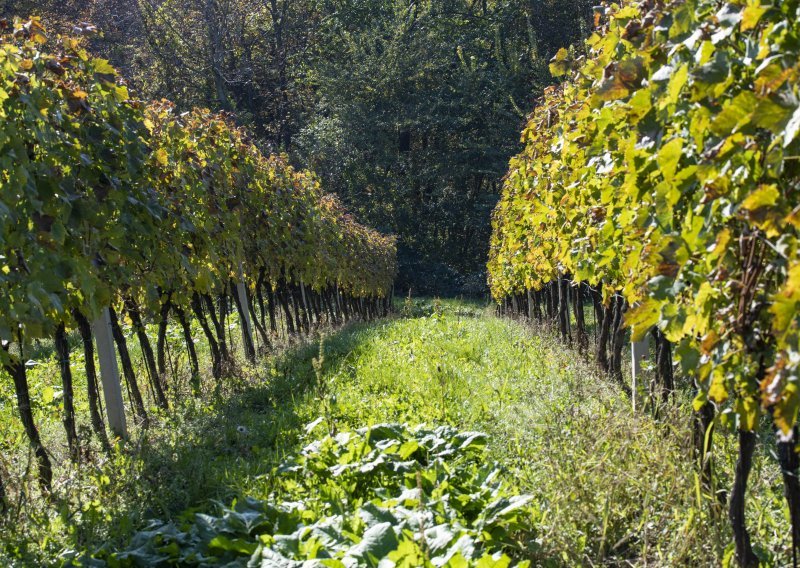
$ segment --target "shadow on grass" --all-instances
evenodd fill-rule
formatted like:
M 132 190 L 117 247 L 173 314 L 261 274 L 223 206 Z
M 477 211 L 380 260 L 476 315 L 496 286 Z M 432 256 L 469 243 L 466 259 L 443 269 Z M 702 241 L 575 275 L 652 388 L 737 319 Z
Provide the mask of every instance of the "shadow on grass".
M 111 524 L 111 540 L 124 540 L 150 518 L 174 519 L 182 513 L 207 510 L 216 501 L 228 503 L 245 495 L 264 498 L 270 486 L 268 473 L 286 456 L 298 450 L 302 442 L 303 427 L 323 412 L 314 360 L 320 354 L 319 339 L 290 349 L 273 359 L 267 359 L 255 369 L 243 371 L 243 377 L 230 378 L 220 394 L 189 401 L 173 409 L 163 425 L 152 428 L 125 451 L 130 458 L 127 465 L 136 471 L 119 477 L 121 496 L 125 506 L 115 510 Z M 337 372 L 350 354 L 388 323 L 378 322 L 370 324 L 355 323 L 327 335 L 324 341 L 323 377 Z

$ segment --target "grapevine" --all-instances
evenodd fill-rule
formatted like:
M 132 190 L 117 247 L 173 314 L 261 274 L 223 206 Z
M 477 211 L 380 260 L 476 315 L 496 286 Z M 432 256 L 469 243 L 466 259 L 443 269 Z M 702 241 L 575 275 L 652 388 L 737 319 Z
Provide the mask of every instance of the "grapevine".
M 14 380 L 20 416 L 36 456 L 42 487 L 49 492 L 53 469 L 34 422 L 25 370 L 25 351 L 32 341 L 55 338 L 64 389 L 64 423 L 73 460 L 78 454 L 66 333 L 75 328 L 83 341 L 93 428 L 105 446 L 109 447 L 100 413 L 90 322 L 108 309 L 130 400 L 138 420 L 146 425 L 149 415 L 142 398 L 145 387 L 162 409 L 170 405 L 165 358 L 165 336 L 170 316 L 179 320 L 192 362 L 193 386 L 200 387 L 200 373 L 189 319 L 196 316 L 210 346 L 214 378 L 221 379 L 232 359 L 224 328 L 227 315 L 235 308 L 241 320 L 252 318 L 262 347 L 267 347 L 276 334 L 278 308 L 287 317 L 289 331 L 306 333 L 324 321 L 334 324 L 353 317 L 368 319 L 387 313 L 396 266 L 396 241 L 356 222 L 332 196 L 325 196 L 314 174 L 292 168 L 285 157 L 264 155 L 232 116 L 198 108 L 181 113 L 168 101 L 146 103 L 135 99 L 110 63 L 87 53 L 83 37 L 51 36 L 36 17 L 26 21 L 0 22 L 0 341 L 0 365 Z M 147 382 L 134 373 L 121 323 L 129 321 L 142 350 Z M 159 324 L 158 340 L 154 350 L 144 326 L 150 321 Z M 244 335 L 244 350 L 252 361 L 256 355 L 256 340 Z
M 757 562 L 744 525 L 744 493 L 760 417 L 767 414 L 775 427 L 792 518 L 794 546 L 800 542 L 800 496 L 795 479 L 800 351 L 798 336 L 800 288 L 800 252 L 798 248 L 798 161 L 800 121 L 797 54 L 800 29 L 796 15 L 797 2 L 639 1 L 597 8 L 595 33 L 586 41 L 584 56 L 562 49 L 550 64 L 553 74 L 567 76 L 564 83 L 547 91 L 523 132 L 524 150 L 512 160 L 502 198 L 494 214 L 489 283 L 499 302 L 547 289 L 563 279 L 594 290 L 604 314 L 632 329 L 634 341 L 652 329 L 675 355 L 684 373 L 695 380 L 697 410 L 717 409 L 717 422 L 738 432 L 741 453 L 729 506 L 739 562 L 749 566 Z

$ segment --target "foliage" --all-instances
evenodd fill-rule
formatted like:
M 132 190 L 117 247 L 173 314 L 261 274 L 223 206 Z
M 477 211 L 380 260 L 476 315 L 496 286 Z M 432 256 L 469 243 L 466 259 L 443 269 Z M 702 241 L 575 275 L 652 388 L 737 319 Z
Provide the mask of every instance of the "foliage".
M 213 515 L 196 514 L 180 524 L 155 522 L 133 537 L 128 550 L 97 555 L 113 566 L 198 565 L 246 562 L 269 566 L 300 565 L 300 561 L 317 560 L 324 566 L 375 566 L 385 558 L 400 566 L 508 566 L 511 560 L 501 552 L 524 552 L 525 543 L 516 542 L 515 533 L 530 522 L 529 496 L 511 496 L 497 466 L 483 462 L 486 436 L 473 432 L 460 432 L 450 427 L 410 429 L 400 424 L 382 424 L 312 440 L 296 458 L 290 458 L 273 471 L 274 494 L 267 500 L 245 499 Z M 309 433 L 319 429 L 320 419 L 305 428 Z
M 586 44 L 588 56 L 574 60 L 566 50 L 558 52 L 550 67 L 555 74 L 568 74 L 565 84 L 548 90 L 522 135 L 527 148 L 513 160 L 502 200 L 495 213 L 490 279 L 495 297 L 542 285 L 561 272 L 594 284 L 603 282 L 606 297 L 619 290 L 635 308 L 625 320 L 639 337 L 655 324 L 672 343 L 684 371 L 695 376 L 699 386 L 698 407 L 710 398 L 720 409 L 724 421 L 743 430 L 753 430 L 763 409 L 770 411 L 776 427 L 789 436 L 800 406 L 796 373 L 798 305 L 795 296 L 798 256 L 796 220 L 798 105 L 794 57 L 799 29 L 795 15 L 797 3 L 686 1 L 671 5 L 649 0 L 598 9 L 596 20 L 600 26 Z
M 399 234 L 400 288 L 418 293 L 455 295 L 463 290 L 463 279 L 481 271 L 489 235 L 488 219 L 506 162 L 517 146 L 514 138 L 533 93 L 539 93 L 548 79 L 539 39 L 548 32 L 535 24 L 546 8 L 527 2 L 402 2 L 384 0 L 366 3 L 357 1 L 339 2 L 335 10 L 326 10 L 315 53 L 313 83 L 318 93 L 318 108 L 295 138 L 295 152 L 327 181 L 359 215 L 376 226 Z M 587 5 L 568 15 L 578 29 L 582 17 L 588 23 Z M 569 12 L 568 6 L 552 4 L 550 14 Z
M 331 196 L 323 197 L 317 179 L 310 173 L 296 171 L 281 158 L 266 158 L 227 117 L 201 109 L 179 115 L 168 102 L 146 106 L 132 99 L 107 61 L 89 56 L 81 39 L 67 36 L 49 40 L 38 19 L 17 22 L 2 35 L 0 93 L 2 123 L 0 216 L 0 340 L 21 342 L 46 337 L 75 308 L 93 317 L 119 293 L 145 298 L 155 308 L 162 302 L 161 291 L 172 291 L 174 301 L 185 306 L 193 292 L 205 293 L 225 289 L 231 279 L 254 278 L 262 269 L 276 279 L 303 280 L 315 289 L 334 284 L 353 297 L 386 296 L 394 276 L 394 241 L 354 222 Z M 0 360 L 6 361 L 9 352 L 1 350 Z
M 261 148 L 289 153 L 294 164 L 317 171 L 327 189 L 340 195 L 347 207 L 372 226 L 399 235 L 401 275 L 398 285 L 418 292 L 453 295 L 485 290 L 484 264 L 490 232 L 489 218 L 508 159 L 519 147 L 516 135 L 533 100 L 551 80 L 545 65 L 558 49 L 579 41 L 590 32 L 591 0 L 426 0 L 410 4 L 403 0 L 344 0 L 335 2 L 303 0 L 11 0 L 0 0 L 0 15 L 41 14 L 53 28 L 71 30 L 76 22 L 91 22 L 103 33 L 90 38 L 90 51 L 109 59 L 144 98 L 170 98 L 182 112 L 197 106 L 235 112 L 235 120 L 253 132 Z

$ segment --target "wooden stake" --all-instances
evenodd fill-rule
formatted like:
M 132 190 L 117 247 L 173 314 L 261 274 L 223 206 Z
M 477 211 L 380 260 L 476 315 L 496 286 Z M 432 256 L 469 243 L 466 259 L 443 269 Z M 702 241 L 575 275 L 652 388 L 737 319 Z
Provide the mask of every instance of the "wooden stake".
M 240 261 L 239 266 L 239 276 L 237 286 L 237 292 L 243 314 L 244 321 L 242 323 L 243 344 L 255 346 L 253 339 L 250 316 L 250 308 L 247 293 L 245 286 L 242 265 Z
M 637 341 L 631 343 L 631 366 L 632 374 L 631 397 L 634 413 L 636 410 L 637 377 L 641 376 L 642 368 L 642 362 L 648 358 L 649 346 L 647 335 L 645 335 L 643 340 Z
M 108 308 L 104 308 L 101 316 L 92 323 L 93 334 L 95 338 L 102 380 L 104 397 L 109 427 L 120 438 L 127 439 L 128 435 L 118 366 L 111 329 L 111 322 Z

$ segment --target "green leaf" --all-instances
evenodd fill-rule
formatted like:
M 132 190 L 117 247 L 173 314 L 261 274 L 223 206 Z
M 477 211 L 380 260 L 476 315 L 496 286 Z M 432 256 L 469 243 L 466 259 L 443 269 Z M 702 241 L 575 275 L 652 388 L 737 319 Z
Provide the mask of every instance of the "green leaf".
M 209 543 L 209 547 L 212 551 L 221 552 L 233 552 L 248 556 L 253 554 L 258 547 L 257 543 L 237 538 L 230 538 L 221 534 L 214 537 Z
M 425 530 L 425 541 L 432 555 L 437 555 L 448 549 L 452 541 L 456 535 L 448 525 L 442 524 L 443 525 L 438 525 Z
M 372 502 L 368 502 L 361 507 L 359 514 L 369 528 L 381 523 L 388 523 L 394 526 L 398 524 L 398 520 L 391 512 L 388 508 L 381 507 Z
M 396 549 L 399 542 L 390 522 L 385 522 L 373 526 L 366 530 L 361 541 L 347 552 L 347 556 L 364 562 L 369 565 L 372 565 L 374 560 L 384 558 L 392 551 Z
M 399 447 L 398 453 L 402 459 L 407 459 L 413 455 L 419 447 L 418 441 L 414 440 L 407 440 Z
M 711 129 L 714 134 L 721 137 L 727 136 L 735 131 L 741 125 L 748 123 L 759 102 L 757 96 L 753 93 L 745 90 L 728 103 L 712 122 Z
M 652 296 L 656 300 L 664 300 L 673 296 L 674 295 L 673 290 L 674 279 L 668 276 L 661 275 L 654 277 L 648 281 L 647 286 Z
M 764 98 L 758 104 L 753 116 L 753 122 L 757 127 L 769 130 L 775 134 L 779 134 L 783 132 L 788 122 L 791 118 L 793 109 L 785 106 L 774 101 L 769 98 Z
M 723 27 L 732 27 L 738 24 L 743 19 L 742 9 L 738 6 L 733 5 L 727 2 L 716 14 L 716 21 Z
M 682 372 L 686 374 L 691 374 L 695 372 L 698 366 L 700 359 L 700 351 L 687 339 L 683 339 L 676 347 L 675 354 L 679 361 L 680 361 Z
M 725 51 L 717 51 L 713 60 L 708 63 L 693 70 L 691 74 L 697 82 L 711 85 L 723 82 L 728 76 L 730 72 L 730 63 L 728 55 Z

